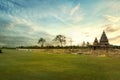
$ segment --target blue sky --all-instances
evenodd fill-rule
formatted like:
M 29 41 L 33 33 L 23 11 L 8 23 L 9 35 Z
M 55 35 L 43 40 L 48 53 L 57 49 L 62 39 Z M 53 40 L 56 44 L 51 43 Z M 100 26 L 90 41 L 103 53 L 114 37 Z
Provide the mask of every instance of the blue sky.
M 72 38 L 74 46 L 75 45 L 79 45 L 84 41 L 89 41 L 92 45 L 92 41 L 93 43 L 95 37 L 98 37 L 98 41 L 100 37 L 103 30 L 105 30 L 106 34 L 107 34 L 111 44 L 115 44 L 120 45 L 120 33 L 119 35 L 120 29 L 120 0 L 0 0 L 0 45 L 5 46 L 9 46 L 32 45 L 36 45 L 39 38 L 42 37 L 47 38 L 48 42 L 53 39 L 55 35 L 62 34 L 68 37 L 68 38 Z

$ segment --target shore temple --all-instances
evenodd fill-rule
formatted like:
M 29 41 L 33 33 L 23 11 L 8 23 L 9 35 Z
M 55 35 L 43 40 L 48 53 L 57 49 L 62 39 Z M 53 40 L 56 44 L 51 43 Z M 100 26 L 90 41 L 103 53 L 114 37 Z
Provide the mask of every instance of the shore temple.
M 109 41 L 106 35 L 105 31 L 103 31 L 103 32 L 99 41 L 98 42 L 97 36 L 95 39 L 93 43 L 94 46 L 109 46 L 109 44 L 110 46 Z

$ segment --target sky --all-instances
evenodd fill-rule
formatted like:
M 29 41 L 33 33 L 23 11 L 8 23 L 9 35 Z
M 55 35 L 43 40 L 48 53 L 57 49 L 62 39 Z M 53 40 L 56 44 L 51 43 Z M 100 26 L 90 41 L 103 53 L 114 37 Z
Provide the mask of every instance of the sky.
M 66 36 L 68 41 L 72 39 L 73 43 L 71 44 L 76 45 L 81 45 L 83 41 L 87 42 L 91 42 L 89 43 L 92 44 L 96 36 L 99 40 L 104 29 L 109 40 L 109 43 L 115 45 L 120 45 L 120 0 L 0 0 L 0 46 L 20 46 L 33 45 L 37 45 L 38 39 L 41 37 L 45 38 L 47 42 L 45 43 L 51 46 L 51 42 L 53 44 L 52 40 L 55 36 L 60 34 Z

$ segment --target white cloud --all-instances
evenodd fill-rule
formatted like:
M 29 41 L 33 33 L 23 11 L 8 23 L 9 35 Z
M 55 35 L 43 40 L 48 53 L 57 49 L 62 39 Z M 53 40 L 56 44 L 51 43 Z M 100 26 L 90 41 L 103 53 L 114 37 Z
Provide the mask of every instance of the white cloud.
M 110 41 L 115 45 L 120 45 L 120 35 L 117 35 L 117 36 L 110 38 Z
M 116 26 L 118 25 L 112 24 L 108 24 L 103 26 L 104 30 L 110 33 L 116 32 L 120 30 L 120 27 Z
M 51 16 L 55 18 L 61 23 L 61 22 L 66 25 L 70 26 L 79 22 L 82 20 L 83 20 L 84 13 L 83 15 L 82 9 L 81 11 L 80 9 L 80 4 L 78 4 L 74 7 L 72 7 L 72 10 L 70 5 L 64 5 L 60 6 L 60 13 L 58 10 L 54 12 L 55 11 L 51 11 L 50 13 L 50 17 Z
M 120 30 L 120 25 L 113 24 L 110 24 L 106 25 L 102 27 L 106 32 L 107 33 L 110 44 L 120 45 L 120 34 L 119 36 Z
M 42 27 L 39 26 L 41 25 L 35 24 L 34 23 L 27 20 L 26 19 L 13 16 L 10 15 L 9 17 L 10 17 L 13 23 L 12 22 L 8 28 L 10 28 L 19 27 L 15 25 L 21 25 L 22 24 L 28 26 L 28 28 L 32 29 L 33 31 L 31 32 L 37 31 L 38 32 L 44 30 L 42 31 L 46 30 Z
M 109 8 L 113 10 L 118 11 L 120 10 L 120 1 L 118 0 L 119 1 L 115 0 L 117 1 L 112 1 L 112 5 L 109 5 Z
M 83 18 L 84 14 L 80 8 L 80 4 L 76 5 L 75 8 L 74 6 L 70 12 L 70 16 L 69 16 L 71 20 L 73 23 L 77 23 L 81 21 L 82 19 L 83 21 Z
M 65 19 L 64 19 L 56 14 L 55 13 L 51 13 L 51 17 L 52 16 L 60 21 L 60 22 L 65 23 Z
M 80 4 L 76 5 L 71 11 L 70 14 L 71 16 L 75 14 L 79 9 L 80 11 Z
M 91 10 L 92 10 L 91 14 L 92 12 L 91 17 L 95 17 L 94 18 L 97 16 L 101 16 L 107 14 L 110 14 L 120 16 L 119 14 L 120 12 L 120 1 L 118 0 L 108 0 L 110 1 L 106 0 L 101 0 L 101 1 L 91 6 L 92 7 Z M 109 16 L 111 15 L 107 15 Z M 101 6 L 102 5 L 104 6 Z
M 105 17 L 108 21 L 113 22 L 115 23 L 120 21 L 120 17 L 117 17 L 109 15 L 105 15 Z

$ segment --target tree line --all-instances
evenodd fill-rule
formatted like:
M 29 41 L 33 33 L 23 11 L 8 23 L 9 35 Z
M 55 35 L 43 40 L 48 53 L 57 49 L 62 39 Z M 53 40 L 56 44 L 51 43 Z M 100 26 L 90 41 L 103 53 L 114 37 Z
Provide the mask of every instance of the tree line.
M 63 35 L 58 35 L 52 40 L 54 41 L 58 41 L 60 43 L 60 47 L 61 47 L 66 44 L 66 37 Z M 46 41 L 45 39 L 41 37 L 38 41 L 38 45 L 39 44 L 42 46 L 40 47 L 44 47 L 44 45 Z

